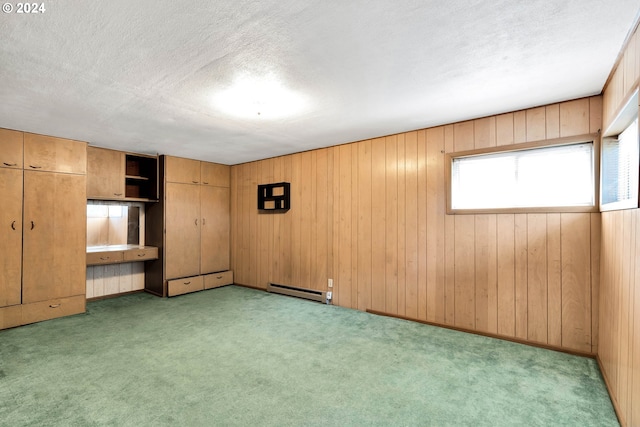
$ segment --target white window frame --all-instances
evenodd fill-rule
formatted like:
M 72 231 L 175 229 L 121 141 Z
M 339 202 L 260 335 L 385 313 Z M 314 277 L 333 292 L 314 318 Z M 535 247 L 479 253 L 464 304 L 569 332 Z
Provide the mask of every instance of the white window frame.
M 603 203 L 603 191 L 605 187 L 604 182 L 600 182 L 600 190 L 599 194 L 600 208 L 601 212 L 607 211 L 629 209 L 640 207 L 639 192 L 640 158 L 637 156 L 631 160 L 630 172 L 636 174 L 631 179 L 631 198 L 623 200 L 619 200 L 607 203 Z M 603 141 L 609 138 L 615 139 L 635 121 L 638 117 L 639 109 L 638 105 L 639 101 L 638 92 L 638 88 L 630 95 L 628 100 L 605 132 L 603 137 Z M 607 166 L 602 161 L 600 177 L 603 181 L 608 174 L 603 168 Z M 605 150 L 606 146 L 603 142 L 601 150 Z M 640 145 L 640 141 L 636 141 L 636 143 Z M 603 152 L 600 156 L 604 157 Z
M 556 212 L 599 212 L 598 199 L 599 193 L 600 133 L 595 133 L 569 137 L 561 138 L 495 147 L 450 153 L 446 153 L 445 168 L 445 177 L 447 189 L 447 214 L 472 214 L 495 213 L 533 213 Z M 452 209 L 452 169 L 453 161 L 458 158 L 526 150 L 576 144 L 592 142 L 593 148 L 593 204 L 588 206 L 560 206 L 526 207 L 493 208 L 473 209 Z

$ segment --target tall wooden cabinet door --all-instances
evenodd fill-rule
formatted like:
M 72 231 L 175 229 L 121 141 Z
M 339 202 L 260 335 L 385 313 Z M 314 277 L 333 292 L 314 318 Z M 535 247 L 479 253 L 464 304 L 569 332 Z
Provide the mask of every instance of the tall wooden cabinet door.
M 165 231 L 165 279 L 172 279 L 200 275 L 200 235 L 201 231 L 200 206 L 200 186 L 191 184 L 167 183 L 165 187 Z
M 18 169 L 0 168 L 0 200 L 2 200 L 2 207 L 0 211 L 0 307 L 21 304 L 22 237 L 22 223 L 23 171 Z
M 23 304 L 71 296 L 84 295 L 86 286 L 86 177 L 82 175 L 62 174 L 44 172 L 24 171 L 24 214 L 23 237 L 23 279 L 22 300 Z
M 168 182 L 192 184 L 200 184 L 201 178 L 200 161 L 170 156 L 165 156 L 165 180 Z
M 201 180 L 203 185 L 210 185 L 224 187 L 230 187 L 230 167 L 226 165 L 219 164 L 207 162 L 201 162 Z
M 22 169 L 23 167 L 23 132 L 16 131 L 5 129 L 0 129 L 0 167 L 8 167 Z
M 79 174 L 86 174 L 87 148 L 87 144 L 83 142 L 29 133 L 24 133 L 24 170 L 46 171 Z
M 201 186 L 202 233 L 201 234 L 201 274 L 228 270 L 230 262 L 230 189 L 225 187 Z
M 124 198 L 125 194 L 125 156 L 123 152 L 93 147 L 87 147 L 87 198 L 110 199 Z

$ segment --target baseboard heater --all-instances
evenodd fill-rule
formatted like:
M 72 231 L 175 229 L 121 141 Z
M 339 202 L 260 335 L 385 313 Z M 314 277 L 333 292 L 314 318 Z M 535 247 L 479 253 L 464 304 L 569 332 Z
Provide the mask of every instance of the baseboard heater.
M 330 298 L 325 291 L 320 291 L 311 289 L 301 288 L 291 286 L 283 285 L 272 283 L 267 283 L 267 292 L 275 293 L 302 298 L 329 304 L 330 302 Z

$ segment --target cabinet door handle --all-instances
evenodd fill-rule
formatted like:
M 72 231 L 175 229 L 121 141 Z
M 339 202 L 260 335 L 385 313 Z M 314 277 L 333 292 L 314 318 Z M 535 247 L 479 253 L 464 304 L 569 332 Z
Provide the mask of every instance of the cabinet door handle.
M 223 276 L 216 276 L 216 280 L 217 279 L 219 280 L 223 278 Z
M 34 221 L 30 221 L 31 225 L 31 229 L 32 231 L 35 227 L 35 225 Z
M 15 225 L 16 221 L 13 221 L 11 224 L 11 228 L 14 230 L 16 230 Z
M 122 193 L 114 193 L 114 196 L 122 196 Z
M 43 166 L 39 166 L 29 165 L 30 168 L 37 169 L 41 169 L 42 167 Z
M 147 254 L 145 253 L 141 253 L 143 254 L 139 254 L 136 256 L 141 257 L 143 257 Z
M 206 225 L 206 220 L 204 217 L 202 220 L 202 224 L 203 226 Z
M 208 182 L 204 182 L 203 180 L 203 184 L 208 185 L 209 183 Z
M 198 224 L 198 220 L 196 217 L 195 222 L 196 227 Z
M 52 304 L 48 306 L 51 308 L 57 308 L 61 306 L 60 302 L 59 304 Z
M 6 166 L 13 167 L 13 166 L 17 166 L 17 163 L 10 163 L 4 162 L 2 163 Z
M 192 282 L 188 281 L 190 282 L 184 282 L 184 285 L 188 285 Z
M 192 183 L 196 184 L 200 183 L 197 181 L 193 181 L 192 179 Z
M 107 260 L 111 259 L 110 258 L 109 256 L 103 257 L 101 255 L 100 259 L 104 261 Z

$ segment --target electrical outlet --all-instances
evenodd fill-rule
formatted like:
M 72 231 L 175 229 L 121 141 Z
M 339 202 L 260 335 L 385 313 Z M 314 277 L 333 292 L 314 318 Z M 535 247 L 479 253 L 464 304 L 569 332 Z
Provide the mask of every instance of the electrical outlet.
M 328 287 L 331 288 L 333 287 L 333 279 L 328 279 Z
M 327 292 L 326 296 L 327 300 L 331 300 L 332 298 L 332 292 L 330 291 L 328 292 Z

